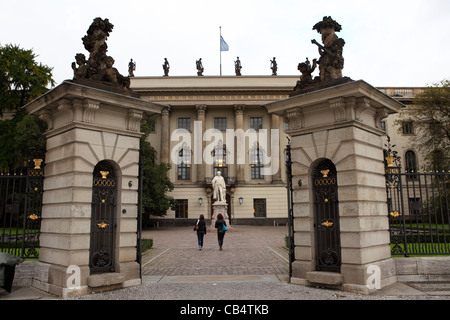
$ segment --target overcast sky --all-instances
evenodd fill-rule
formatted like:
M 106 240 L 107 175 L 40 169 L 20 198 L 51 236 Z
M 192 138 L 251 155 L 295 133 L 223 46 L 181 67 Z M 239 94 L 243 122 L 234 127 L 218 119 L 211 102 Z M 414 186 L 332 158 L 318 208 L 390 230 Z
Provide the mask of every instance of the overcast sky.
M 374 86 L 426 86 L 450 77 L 450 0 L 316 0 L 312 1 L 298 0 L 132 0 L 89 0 L 0 0 L 1 15 L 0 24 L 0 45 L 16 44 L 25 49 L 32 49 L 38 56 L 37 61 L 54 68 L 53 75 L 58 84 L 73 77 L 71 66 L 76 53 L 88 54 L 81 40 L 95 17 L 108 18 L 114 27 L 108 39 L 108 54 L 115 59 L 115 66 L 123 75 L 127 75 L 128 62 L 132 58 L 137 64 L 135 76 L 162 76 L 164 57 L 171 63 L 170 76 L 185 76 L 196 75 L 195 60 L 202 58 L 205 76 L 220 75 L 219 27 L 222 26 L 222 35 L 229 46 L 229 51 L 222 53 L 222 75 L 234 75 L 234 62 L 239 55 L 242 65 L 242 75 L 271 75 L 270 61 L 274 56 L 278 62 L 278 75 L 300 75 L 296 65 L 306 59 L 318 58 L 317 47 L 311 43 L 311 38 L 320 41 L 320 35 L 311 27 L 325 16 L 330 16 L 342 25 L 342 31 L 336 34 L 345 40 L 344 54 L 345 62 L 343 74 L 355 80 L 363 79 Z

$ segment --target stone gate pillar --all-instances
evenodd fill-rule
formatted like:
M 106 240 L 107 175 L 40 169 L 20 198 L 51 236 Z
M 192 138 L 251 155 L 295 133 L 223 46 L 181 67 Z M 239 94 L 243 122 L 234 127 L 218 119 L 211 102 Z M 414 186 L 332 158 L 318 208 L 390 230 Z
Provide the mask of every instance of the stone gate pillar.
M 40 268 L 47 270 L 48 276 L 34 280 L 34 284 L 45 291 L 65 297 L 86 294 L 90 292 L 140 284 L 139 266 L 136 260 L 138 196 L 138 175 L 140 124 L 144 116 L 161 112 L 162 106 L 128 95 L 115 93 L 66 81 L 59 86 L 27 105 L 28 113 L 37 115 L 48 123 L 48 129 L 46 133 L 47 146 L 39 256 Z M 115 196 L 113 205 L 114 224 L 105 218 L 99 218 L 99 221 L 90 221 L 94 210 L 93 177 L 95 165 L 106 161 L 114 171 L 114 184 Z M 113 258 L 112 266 L 105 272 L 95 273 L 90 267 L 91 223 L 93 227 L 106 228 L 114 233 L 112 248 Z
M 368 270 L 379 271 L 381 287 L 396 281 L 395 274 L 390 273 L 395 269 L 390 254 L 382 143 L 381 136 L 385 134 L 380 127 L 381 119 L 392 113 L 398 112 L 402 105 L 362 80 L 347 83 L 303 94 L 266 105 L 270 113 L 285 117 L 289 122 L 289 133 L 291 137 L 293 182 L 294 187 L 294 225 L 295 259 L 292 265 L 293 275 L 293 282 L 308 284 L 312 283 L 333 286 L 348 290 L 366 293 L 371 289 L 366 285 L 371 274 Z M 318 184 L 324 184 L 328 181 L 337 183 L 336 192 L 333 199 L 337 199 L 337 219 L 329 218 L 329 213 L 325 212 L 323 220 L 316 219 L 318 208 L 318 196 L 314 197 L 313 173 L 317 175 L 317 165 L 328 162 L 335 165 L 336 176 L 326 180 L 314 180 Z M 318 248 L 318 229 L 337 228 L 339 239 L 328 238 L 322 241 L 333 241 L 339 249 L 328 246 L 328 253 Z M 329 208 L 332 198 L 326 195 L 321 198 L 324 208 Z M 336 264 L 336 268 L 327 270 L 322 264 Z M 301 187 L 297 186 L 299 180 L 303 181 Z M 324 169 L 323 177 L 327 177 Z

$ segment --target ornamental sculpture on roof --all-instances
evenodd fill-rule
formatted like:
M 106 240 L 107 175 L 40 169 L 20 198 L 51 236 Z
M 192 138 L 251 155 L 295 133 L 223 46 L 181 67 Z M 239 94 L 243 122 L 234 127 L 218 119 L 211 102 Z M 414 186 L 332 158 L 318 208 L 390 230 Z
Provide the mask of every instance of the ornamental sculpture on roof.
M 115 84 L 124 88 L 129 88 L 130 84 L 130 78 L 122 76 L 113 65 L 115 61 L 112 57 L 107 55 L 107 45 L 106 41 L 114 26 L 110 23 L 108 19 L 95 18 L 87 31 L 87 35 L 82 38 L 85 49 L 89 52 L 89 56 L 88 60 L 84 54 L 79 53 L 75 56 L 76 62 L 72 62 L 72 68 L 74 71 L 74 76 L 73 80 L 78 80 L 87 79 Z

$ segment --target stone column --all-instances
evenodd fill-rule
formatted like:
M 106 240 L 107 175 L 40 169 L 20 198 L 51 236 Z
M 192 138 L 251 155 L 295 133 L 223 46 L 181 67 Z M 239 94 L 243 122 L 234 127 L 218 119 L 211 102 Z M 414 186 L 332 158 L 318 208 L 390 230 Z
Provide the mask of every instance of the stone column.
M 193 158 L 198 162 L 202 162 L 199 164 L 195 164 L 197 168 L 197 180 L 196 178 L 197 183 L 203 184 L 205 182 L 206 166 L 203 157 L 203 152 L 205 145 L 203 138 L 204 133 L 206 128 L 206 122 L 205 124 L 206 119 L 207 105 L 195 105 L 195 109 L 197 113 L 197 121 L 201 122 L 201 132 L 194 132 L 194 139 L 198 139 L 195 145 L 201 148 L 201 152 L 198 152 L 198 150 L 194 150 L 194 154 L 197 154 L 202 159 L 197 159 Z
M 86 294 L 94 291 L 125 287 L 140 284 L 139 266 L 136 261 L 138 193 L 140 123 L 144 115 L 160 114 L 160 107 L 146 101 L 71 83 L 66 82 L 27 105 L 28 114 L 35 114 L 48 123 L 46 160 L 40 242 L 39 269 L 43 273 L 33 282 L 39 289 L 64 297 Z M 91 274 L 89 263 L 90 252 L 93 175 L 94 168 L 100 161 L 106 161 L 113 167 L 116 174 L 116 189 L 114 218 L 116 223 L 113 227 L 115 240 L 113 247 L 114 257 L 114 272 Z
M 170 112 L 171 110 L 169 106 L 166 106 L 161 112 L 161 155 L 160 159 L 161 163 L 169 163 L 170 161 L 170 131 L 169 118 Z
M 384 133 L 379 127 L 380 115 L 398 112 L 402 105 L 363 81 L 356 81 L 318 91 L 268 104 L 269 113 L 284 116 L 289 120 L 289 133 L 291 137 L 293 183 L 295 260 L 293 264 L 293 282 L 305 284 L 318 284 L 368 294 L 372 288 L 366 284 L 372 273 L 368 270 L 378 270 L 380 288 L 386 286 L 396 281 L 395 266 L 390 254 L 389 237 L 384 173 L 383 148 L 381 137 Z M 316 249 L 316 229 L 322 227 L 315 222 L 314 189 L 312 182 L 313 171 L 323 159 L 329 159 L 336 167 L 338 207 L 339 215 L 340 247 L 340 268 L 334 272 L 316 271 L 317 254 Z M 301 178 L 302 186 L 297 185 Z
M 235 130 L 241 129 L 244 130 L 244 117 L 245 105 L 234 105 L 235 119 Z M 244 183 L 245 181 L 245 164 L 238 164 L 237 161 L 237 155 L 235 151 L 234 167 L 237 169 L 235 169 L 236 177 L 238 183 Z M 237 147 L 235 147 L 236 152 L 237 151 Z M 247 158 L 247 156 L 244 157 Z
M 281 183 L 282 179 L 281 178 L 281 171 L 283 167 L 282 154 L 283 156 L 282 150 L 285 150 L 280 148 L 280 151 L 278 155 L 275 155 L 271 154 L 271 158 L 278 156 L 279 164 L 279 168 L 278 172 L 273 175 L 272 178 L 272 182 L 275 183 Z M 279 130 L 280 124 L 280 116 L 276 115 L 277 114 L 272 114 L 271 117 L 271 130 L 274 129 Z M 281 133 L 280 134 L 280 139 L 284 139 Z

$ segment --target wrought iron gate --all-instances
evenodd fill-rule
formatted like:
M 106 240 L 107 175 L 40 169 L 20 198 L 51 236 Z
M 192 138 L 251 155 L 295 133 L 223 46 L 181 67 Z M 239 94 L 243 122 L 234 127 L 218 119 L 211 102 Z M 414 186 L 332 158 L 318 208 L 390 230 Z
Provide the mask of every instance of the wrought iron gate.
M 39 241 L 42 205 L 43 183 L 44 178 L 43 171 L 43 159 L 38 158 L 26 161 L 26 165 L 22 168 L 15 170 L 2 170 L 0 173 L 0 252 L 4 252 L 24 258 L 38 258 L 39 252 Z
M 289 142 L 287 146 L 286 145 L 285 158 L 287 182 L 287 194 L 288 216 L 288 229 L 289 233 L 288 238 L 289 260 L 289 280 L 292 276 L 292 264 L 295 259 L 294 248 L 295 250 L 294 235 L 294 223 L 293 218 L 294 220 L 293 211 L 293 192 L 292 177 L 293 179 L 292 170 L 292 165 L 291 150 L 290 141 L 288 138 Z
M 400 157 L 390 144 L 389 136 L 385 152 L 385 171 L 391 250 L 391 255 L 450 255 L 450 168 L 417 168 L 411 167 L 407 170 L 402 171 Z
M 340 272 L 341 260 L 340 230 L 339 221 L 338 196 L 336 169 L 332 161 L 325 159 L 319 163 L 313 172 L 314 205 L 315 219 L 316 247 L 316 269 L 320 271 L 325 271 Z
M 116 213 L 116 177 L 114 168 L 106 161 L 101 161 L 94 167 L 92 193 L 91 218 L 90 251 L 90 255 L 89 264 L 91 273 L 114 272 L 114 258 L 116 223 L 115 219 Z

